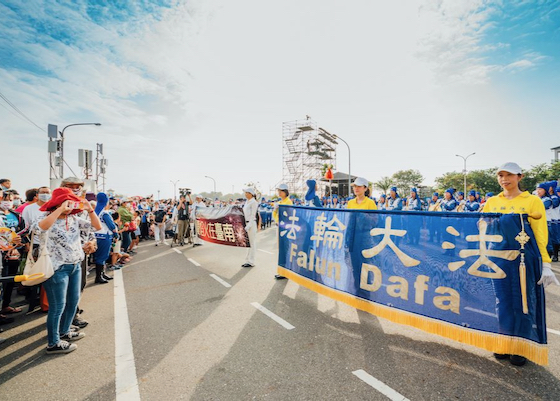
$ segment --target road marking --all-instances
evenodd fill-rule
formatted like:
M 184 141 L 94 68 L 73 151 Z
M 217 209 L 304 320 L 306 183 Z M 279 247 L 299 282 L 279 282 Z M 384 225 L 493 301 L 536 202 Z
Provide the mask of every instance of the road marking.
M 410 401 L 405 397 L 382 382 L 370 375 L 362 369 L 351 372 L 360 379 L 393 401 Z
M 140 396 L 136 371 L 130 328 L 122 271 L 118 270 L 114 272 L 114 303 L 115 325 L 115 363 L 116 373 L 115 377 L 116 389 L 116 400 L 121 401 L 140 400 Z
M 163 241 L 163 244 L 167 246 L 169 246 L 169 243 L 165 241 Z
M 465 307 L 464 309 L 473 312 L 497 318 L 498 317 L 497 315 L 490 312 L 488 312 L 473 308 L 469 307 Z
M 254 302 L 250 304 L 272 319 L 281 325 L 288 330 L 291 330 L 295 328 L 295 327 L 280 317 L 269 310 L 258 303 Z
M 183 254 L 179 249 L 175 248 L 174 247 L 174 251 L 179 254 Z
M 209 275 L 225 287 L 227 288 L 231 288 L 231 285 L 215 274 L 211 274 Z
M 267 251 L 262 249 L 258 249 L 259 251 L 269 254 L 273 255 L 275 253 Z
M 187 260 L 196 266 L 200 267 L 201 265 L 197 262 L 191 258 L 187 258 Z
M 560 335 L 560 331 L 555 330 L 551 329 L 548 329 L 547 327 L 547 332 L 558 335 Z

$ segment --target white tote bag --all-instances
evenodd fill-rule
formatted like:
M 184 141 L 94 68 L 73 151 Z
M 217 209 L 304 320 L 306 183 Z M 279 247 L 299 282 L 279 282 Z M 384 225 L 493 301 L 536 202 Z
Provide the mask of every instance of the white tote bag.
M 51 278 L 54 274 L 54 271 L 51 259 L 50 254 L 47 248 L 48 236 L 48 231 L 44 234 L 46 235 L 45 244 L 39 250 L 39 256 L 36 262 L 33 260 L 32 249 L 34 232 L 31 237 L 31 250 L 28 255 L 23 274 L 29 276 L 42 276 L 34 279 L 22 281 L 23 286 L 32 286 L 40 284 Z

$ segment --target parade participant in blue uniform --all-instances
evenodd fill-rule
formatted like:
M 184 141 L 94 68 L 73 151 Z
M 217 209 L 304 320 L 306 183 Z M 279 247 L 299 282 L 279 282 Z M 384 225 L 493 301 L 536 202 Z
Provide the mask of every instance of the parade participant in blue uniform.
M 549 194 L 553 204 L 553 224 L 555 227 L 555 237 L 553 241 L 553 248 L 552 261 L 557 263 L 559 259 L 560 241 L 560 187 L 558 187 L 558 181 L 553 181 L 553 185 L 551 189 L 552 194 Z
M 99 192 L 96 197 L 97 201 L 95 212 L 98 216 L 100 220 L 102 228 L 95 233 L 95 235 L 97 242 L 97 249 L 94 254 L 94 258 L 96 274 L 95 283 L 100 284 L 104 284 L 113 279 L 105 273 L 105 269 L 106 261 L 109 259 L 113 238 L 118 235 L 118 230 L 111 215 L 112 213 L 105 209 L 110 209 L 108 197 L 104 192 Z
M 397 187 L 392 187 L 390 191 L 390 194 L 387 203 L 387 210 L 403 210 L 403 202 L 398 193 Z
M 441 203 L 441 211 L 448 212 L 452 212 L 457 211 L 458 204 L 457 200 L 453 197 L 454 192 L 454 188 L 450 188 L 445 191 L 444 197 L 445 197 L 443 201 Z
M 316 181 L 314 180 L 307 180 L 306 185 L 307 183 L 308 189 L 308 190 L 305 196 L 306 206 L 322 207 L 322 204 L 320 198 L 316 195 L 317 185 Z
M 483 202 L 482 201 L 480 192 L 476 191 L 475 194 L 475 199 L 478 203 L 482 205 Z
M 430 237 L 429 241 L 434 243 L 434 236 L 439 244 L 441 240 L 440 218 L 435 218 L 431 217 L 427 219 L 427 224 L 429 231 Z M 435 212 L 441 211 L 441 204 L 443 200 L 439 196 L 439 192 L 434 192 L 428 206 L 428 211 Z
M 466 201 L 464 192 L 460 191 L 458 192 L 457 193 L 457 200 L 458 204 L 457 211 L 459 212 L 463 212 L 465 209 Z
M 469 193 L 469 198 L 465 205 L 465 207 L 464 211 L 469 213 L 478 212 L 480 208 L 480 204 L 476 199 L 476 192 L 472 189 Z
M 421 202 L 419 198 L 418 199 L 417 189 L 412 187 L 409 198 L 407 199 L 407 203 L 406 210 L 411 211 L 418 211 L 422 210 Z
M 417 218 L 409 219 L 408 223 L 409 239 L 409 243 L 413 245 L 418 245 L 420 237 L 421 221 L 422 221 L 420 217 Z M 410 196 L 407 201 L 406 211 L 421 211 L 422 209 L 421 201 L 418 197 L 417 190 L 416 188 L 411 188 Z
M 382 194 L 379 199 L 377 203 L 377 206 L 378 210 L 386 210 L 386 201 L 387 203 L 386 195 L 384 194 Z

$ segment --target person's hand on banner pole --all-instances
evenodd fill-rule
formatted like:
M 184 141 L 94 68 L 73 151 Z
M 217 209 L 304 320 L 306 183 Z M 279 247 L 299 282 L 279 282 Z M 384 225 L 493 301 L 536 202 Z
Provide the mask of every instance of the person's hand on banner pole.
M 543 269 L 541 277 L 537 284 L 542 285 L 546 288 L 548 285 L 553 284 L 560 285 L 560 283 L 551 269 L 551 263 L 545 263 L 547 262 L 543 263 Z

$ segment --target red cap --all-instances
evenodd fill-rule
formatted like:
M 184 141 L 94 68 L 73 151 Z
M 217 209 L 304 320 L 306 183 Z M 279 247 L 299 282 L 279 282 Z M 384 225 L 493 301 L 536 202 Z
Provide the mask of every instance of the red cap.
M 50 200 L 40 207 L 39 211 L 52 211 L 55 209 L 67 200 L 78 202 L 82 202 L 84 200 L 77 196 L 68 188 L 56 188 L 53 192 Z M 73 211 L 70 213 L 72 214 L 81 212 L 81 210 L 77 209 Z

